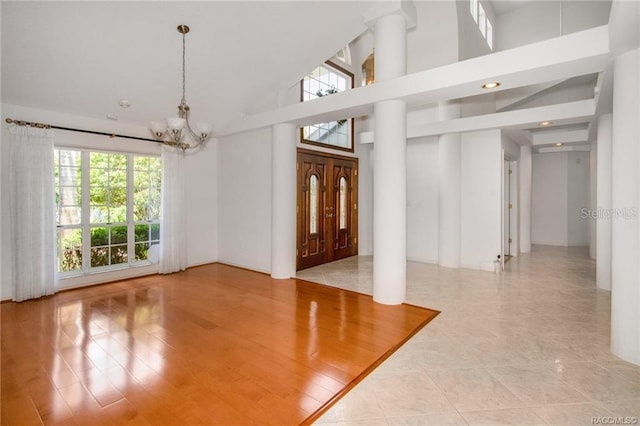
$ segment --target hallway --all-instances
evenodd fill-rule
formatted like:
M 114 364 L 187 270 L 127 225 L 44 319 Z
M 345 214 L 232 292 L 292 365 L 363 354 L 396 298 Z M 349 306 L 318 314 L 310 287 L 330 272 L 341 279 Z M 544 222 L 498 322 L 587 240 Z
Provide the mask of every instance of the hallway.
M 610 318 L 610 293 L 595 288 L 595 262 L 589 259 L 587 249 L 543 246 L 534 246 L 532 253 L 512 258 L 504 273 L 498 274 L 461 269 L 449 269 L 430 264 L 409 262 L 407 270 L 407 302 L 443 311 L 432 323 L 415 336 L 321 418 L 317 423 L 386 425 L 409 424 L 547 424 L 560 425 L 593 424 L 592 417 L 640 417 L 640 368 L 619 360 L 609 352 Z M 297 277 L 369 294 L 372 290 L 372 258 L 364 256 L 351 258 L 299 272 Z

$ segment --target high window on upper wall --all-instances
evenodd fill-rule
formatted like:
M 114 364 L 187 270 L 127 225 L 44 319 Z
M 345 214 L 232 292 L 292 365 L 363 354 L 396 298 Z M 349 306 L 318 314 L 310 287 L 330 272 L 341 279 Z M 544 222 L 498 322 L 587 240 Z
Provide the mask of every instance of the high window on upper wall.
M 484 8 L 483 3 L 478 0 L 470 0 L 470 13 L 477 24 L 480 31 L 482 35 L 485 39 L 490 49 L 493 50 L 493 42 L 494 38 L 493 31 L 493 26 Z
M 354 84 L 354 77 L 352 73 L 329 61 L 310 72 L 301 82 L 301 101 L 308 101 L 352 89 Z M 301 131 L 301 141 L 304 143 L 328 147 L 340 150 L 354 152 L 353 138 L 354 140 L 353 119 L 349 118 L 325 123 L 321 123 L 303 127 Z
M 134 154 L 59 148 L 54 150 L 54 169 L 56 204 L 57 246 L 57 269 L 60 274 L 69 275 L 109 270 L 149 263 L 153 260 L 149 253 L 152 247 L 159 244 L 161 173 L 161 158 Z

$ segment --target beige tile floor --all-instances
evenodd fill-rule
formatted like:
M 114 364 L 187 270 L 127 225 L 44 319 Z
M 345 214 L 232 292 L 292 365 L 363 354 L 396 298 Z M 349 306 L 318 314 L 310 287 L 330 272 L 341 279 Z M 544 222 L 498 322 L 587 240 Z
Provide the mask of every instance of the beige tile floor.
M 525 425 L 595 425 L 593 418 L 631 417 L 640 422 L 640 367 L 621 361 L 609 352 L 610 318 L 610 293 L 595 288 L 595 262 L 589 259 L 586 249 L 534 246 L 532 253 L 513 258 L 501 274 L 459 269 L 448 269 L 429 264 L 409 262 L 407 269 L 407 302 L 443 311 L 437 318 L 402 347 L 318 420 L 317 425 L 486 425 L 502 424 Z M 359 256 L 298 272 L 298 278 L 372 294 L 372 257 Z

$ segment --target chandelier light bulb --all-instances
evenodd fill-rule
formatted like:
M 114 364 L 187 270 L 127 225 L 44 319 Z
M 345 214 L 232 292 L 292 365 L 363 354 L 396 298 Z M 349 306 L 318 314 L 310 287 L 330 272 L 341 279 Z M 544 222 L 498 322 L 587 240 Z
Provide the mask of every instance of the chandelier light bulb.
M 164 123 L 156 121 L 152 121 L 150 126 L 152 131 L 152 132 L 156 138 L 162 138 L 166 131 L 166 126 Z
M 169 130 L 173 131 L 177 131 L 182 130 L 185 126 L 185 124 L 186 120 L 182 118 L 177 117 L 167 118 L 167 126 Z
M 204 137 L 208 136 L 211 132 L 212 131 L 212 127 L 210 124 L 206 123 L 198 122 L 200 123 L 196 123 L 196 132 L 199 136 Z

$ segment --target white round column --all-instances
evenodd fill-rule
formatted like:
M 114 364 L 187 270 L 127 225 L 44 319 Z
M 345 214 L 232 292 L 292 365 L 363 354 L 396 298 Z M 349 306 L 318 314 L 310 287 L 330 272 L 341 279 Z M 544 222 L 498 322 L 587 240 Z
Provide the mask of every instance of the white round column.
M 461 243 L 461 135 L 457 133 L 450 133 L 439 136 L 439 182 L 438 202 L 439 214 L 438 225 L 439 229 L 438 240 L 438 254 L 440 266 L 455 268 L 460 267 Z M 448 101 L 439 103 L 439 117 L 442 121 L 460 118 L 460 106 L 459 102 Z
M 519 174 L 519 199 L 520 203 L 519 210 L 520 253 L 531 253 L 531 205 L 532 183 L 532 146 L 520 146 Z
M 404 101 L 393 100 L 378 103 L 374 105 L 375 117 L 374 176 L 374 224 L 373 293 L 374 301 L 385 304 L 399 304 L 405 302 L 406 292 L 406 179 L 406 109 Z
M 296 128 L 293 124 L 281 123 L 272 126 L 272 180 L 271 257 L 271 278 L 284 279 L 295 276 L 296 269 Z
M 406 35 L 407 27 L 405 18 L 399 14 L 390 14 L 378 18 L 375 23 L 374 29 L 375 57 L 374 55 L 375 82 L 380 82 L 402 76 L 406 74 Z
M 640 185 L 639 181 L 640 153 L 638 146 L 640 138 L 639 119 L 640 113 L 639 102 L 640 48 L 620 55 L 614 60 L 614 75 L 612 137 L 612 239 L 611 349 L 613 353 L 624 360 L 640 365 L 640 277 L 639 273 L 640 255 L 639 245 L 640 233 L 638 214 Z
M 399 304 L 404 302 L 406 297 L 406 205 L 407 201 L 406 188 L 406 106 L 404 101 L 398 100 L 381 101 L 374 105 L 375 120 L 374 137 L 374 197 L 373 210 L 374 214 L 373 227 L 374 234 L 373 285 L 373 297 L 376 302 L 386 304 Z M 379 82 L 402 76 L 406 73 L 406 22 L 404 17 L 396 14 L 379 17 L 375 23 L 375 81 Z
M 599 117 L 597 127 L 597 159 L 596 206 L 596 281 L 597 287 L 606 290 L 611 290 L 611 218 L 607 216 L 611 210 L 611 194 L 612 188 L 611 184 L 612 138 L 612 114 L 607 114 Z

